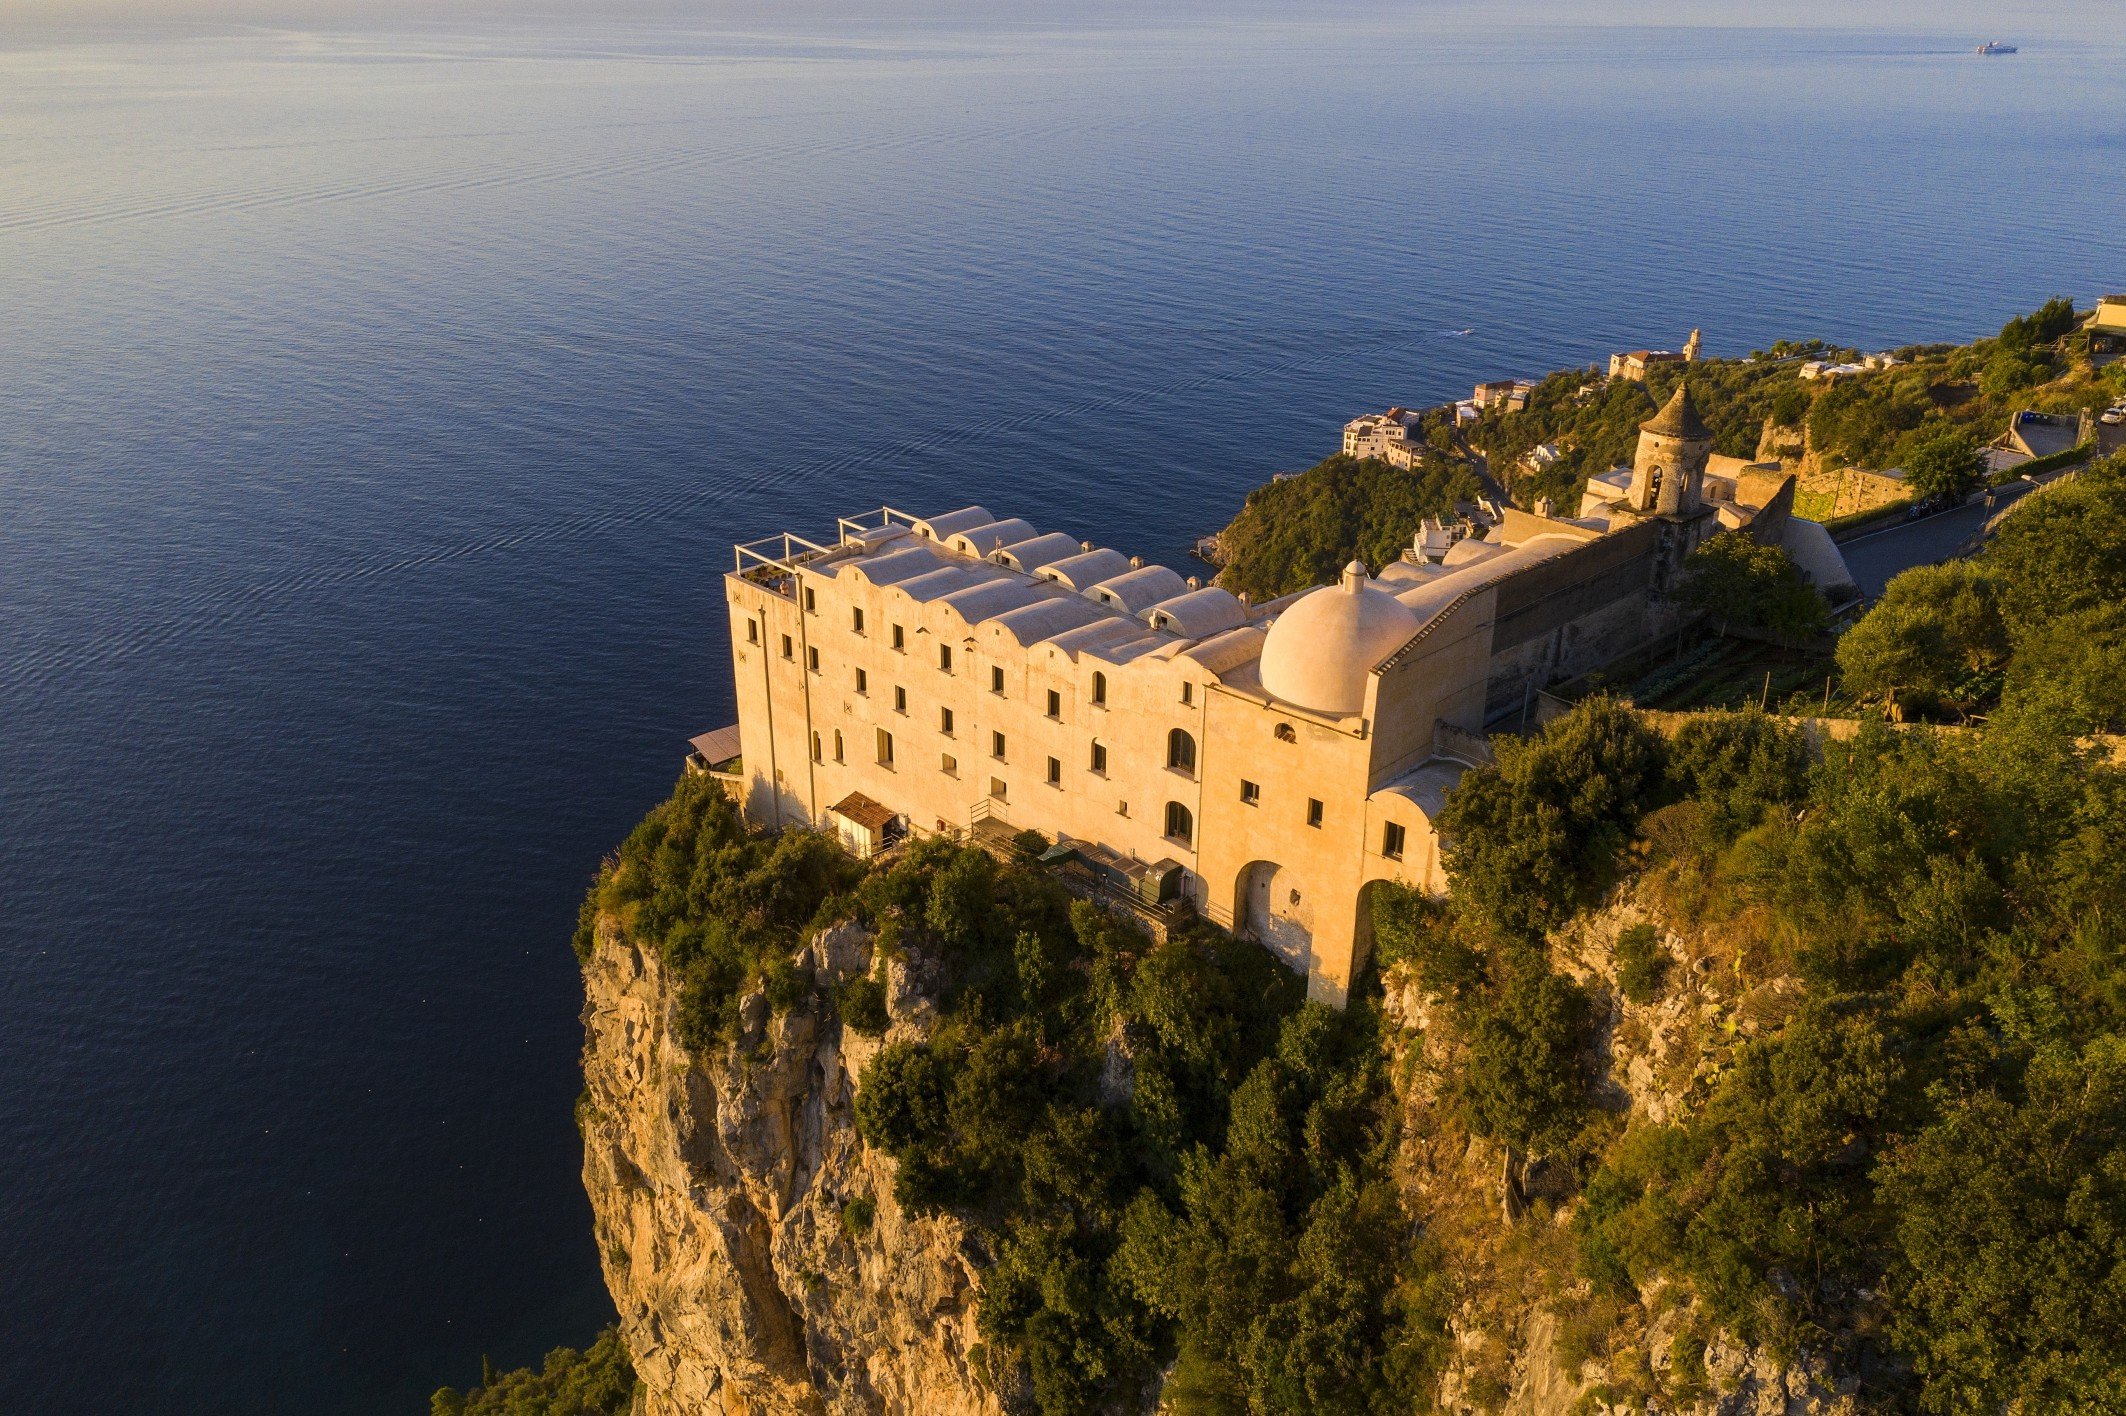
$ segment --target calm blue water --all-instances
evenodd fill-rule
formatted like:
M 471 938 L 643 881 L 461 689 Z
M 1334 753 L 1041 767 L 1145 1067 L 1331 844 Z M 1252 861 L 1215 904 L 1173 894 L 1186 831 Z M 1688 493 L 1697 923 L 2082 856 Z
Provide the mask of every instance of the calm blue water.
M 730 542 L 889 502 L 923 511 L 970 501 L 1170 560 L 1271 471 L 1312 462 L 1350 414 L 1704 330 L 1715 353 L 1812 333 L 1861 344 L 1971 336 L 2050 295 L 2126 287 L 2126 69 L 2118 40 L 2028 34 L 2015 60 L 1975 60 L 1970 33 L 1643 29 L 1520 32 L 1352 11 L 1331 26 L 1280 23 L 879 27 L 743 33 L 671 26 L 99 37 L 0 29 L 0 1228 L 0 1390 L 18 1411 L 421 1411 L 430 1388 L 588 1336 L 604 1319 L 573 1130 L 579 998 L 566 936 L 594 863 L 675 776 L 682 739 L 728 714 L 720 577 Z

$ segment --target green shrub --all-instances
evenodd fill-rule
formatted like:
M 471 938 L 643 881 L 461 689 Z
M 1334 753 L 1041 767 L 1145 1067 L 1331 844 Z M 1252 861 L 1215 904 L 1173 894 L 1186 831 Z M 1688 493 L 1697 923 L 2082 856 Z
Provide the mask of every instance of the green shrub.
M 1629 1002 L 1641 1005 L 1653 1002 L 1660 996 L 1670 964 L 1669 956 L 1660 943 L 1658 931 L 1650 924 L 1641 922 L 1632 926 L 1619 935 L 1615 948 L 1616 973 L 1619 990 Z
M 868 1235 L 875 1221 L 876 1202 L 870 1195 L 852 1197 L 841 1207 L 840 1220 L 845 1233 L 853 1240 L 860 1240 Z
M 836 1009 L 844 1024 L 859 1034 L 876 1037 L 884 1033 L 890 1024 L 885 984 L 871 975 L 861 975 L 842 981 L 835 993 Z

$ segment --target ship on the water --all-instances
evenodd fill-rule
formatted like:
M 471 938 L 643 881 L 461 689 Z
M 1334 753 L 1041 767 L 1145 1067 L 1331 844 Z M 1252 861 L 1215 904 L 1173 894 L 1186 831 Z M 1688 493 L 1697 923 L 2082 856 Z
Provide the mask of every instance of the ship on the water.
M 1999 41 L 1989 41 L 1978 46 L 1974 52 L 1980 55 L 1994 55 L 2013 54 L 2018 52 L 2017 46 Z

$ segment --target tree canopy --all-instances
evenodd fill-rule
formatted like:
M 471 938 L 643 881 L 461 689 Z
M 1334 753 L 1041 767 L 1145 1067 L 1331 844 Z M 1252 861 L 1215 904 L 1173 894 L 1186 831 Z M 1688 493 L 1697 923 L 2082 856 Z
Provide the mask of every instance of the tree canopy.
M 1258 487 L 1219 539 L 1226 558 L 1218 582 L 1235 593 L 1245 592 L 1260 602 L 1333 581 L 1354 558 L 1376 571 L 1399 557 L 1426 517 L 1451 513 L 1455 503 L 1476 498 L 1478 486 L 1469 468 L 1432 452 L 1412 471 L 1397 470 L 1378 460 L 1334 456 L 1300 474 Z

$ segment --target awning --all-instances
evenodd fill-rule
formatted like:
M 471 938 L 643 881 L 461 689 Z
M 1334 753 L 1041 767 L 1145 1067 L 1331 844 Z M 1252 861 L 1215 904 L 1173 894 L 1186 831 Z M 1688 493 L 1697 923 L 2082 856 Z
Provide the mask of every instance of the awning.
M 690 745 L 712 768 L 741 756 L 740 727 L 733 724 L 690 738 Z

